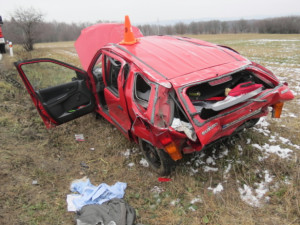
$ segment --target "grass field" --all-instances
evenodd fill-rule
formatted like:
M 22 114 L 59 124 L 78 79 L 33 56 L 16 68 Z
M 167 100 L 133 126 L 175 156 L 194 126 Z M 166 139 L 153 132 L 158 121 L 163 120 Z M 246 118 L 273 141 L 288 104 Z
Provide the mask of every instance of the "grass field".
M 118 181 L 127 182 L 125 199 L 137 211 L 137 222 L 150 225 L 181 224 L 187 225 L 216 224 L 300 224 L 300 121 L 299 117 L 300 99 L 300 35 L 229 34 L 227 35 L 198 35 L 196 38 L 232 47 L 248 58 L 269 68 L 284 82 L 288 82 L 295 95 L 295 99 L 285 105 L 282 119 L 265 118 L 251 130 L 243 132 L 229 142 L 220 144 L 198 155 L 188 157 L 179 163 L 169 182 L 161 183 L 157 180 L 158 176 L 140 163 L 142 159 L 138 146 L 130 142 L 115 128 L 103 119 L 96 120 L 94 115 L 88 115 L 50 130 L 46 129 L 25 89 L 19 87 L 12 80 L 20 81 L 12 65 L 12 61 L 41 57 L 54 58 L 81 67 L 72 42 L 36 44 L 36 50 L 29 54 L 24 52 L 16 45 L 14 58 L 5 55 L 0 64 L 0 224 L 74 224 L 74 213 L 67 212 L 66 195 L 70 193 L 69 185 L 72 180 L 87 176 L 93 184 L 107 183 L 111 185 Z M 73 134 L 84 134 L 85 142 L 76 142 Z M 88 168 L 80 166 L 81 162 L 87 163 Z

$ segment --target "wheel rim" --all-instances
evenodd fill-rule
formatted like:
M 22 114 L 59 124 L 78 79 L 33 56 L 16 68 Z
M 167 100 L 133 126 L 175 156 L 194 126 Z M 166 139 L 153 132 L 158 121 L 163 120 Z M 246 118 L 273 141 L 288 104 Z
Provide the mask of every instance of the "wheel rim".
M 145 156 L 149 162 L 151 164 L 156 168 L 160 168 L 161 164 L 161 161 L 157 151 L 153 146 L 147 143 L 144 143 L 144 148 Z

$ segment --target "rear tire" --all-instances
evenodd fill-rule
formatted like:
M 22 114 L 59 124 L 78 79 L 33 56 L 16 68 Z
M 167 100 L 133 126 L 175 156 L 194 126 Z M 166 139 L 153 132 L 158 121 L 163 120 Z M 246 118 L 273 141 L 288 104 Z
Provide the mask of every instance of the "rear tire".
M 161 149 L 159 149 L 155 147 L 150 143 L 139 139 L 139 142 L 140 148 L 143 154 L 150 166 L 152 170 L 153 170 L 160 175 L 165 176 L 170 174 L 172 170 L 172 169 L 175 165 L 175 163 L 165 151 Z

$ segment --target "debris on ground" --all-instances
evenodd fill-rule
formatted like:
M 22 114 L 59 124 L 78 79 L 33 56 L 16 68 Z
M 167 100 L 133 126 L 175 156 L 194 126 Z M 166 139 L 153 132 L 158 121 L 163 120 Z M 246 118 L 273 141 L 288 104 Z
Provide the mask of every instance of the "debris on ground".
M 160 182 L 167 182 L 171 181 L 171 178 L 169 178 L 159 177 L 158 180 Z
M 75 134 L 75 137 L 76 141 L 83 142 L 81 141 L 85 141 L 83 134 Z
M 84 168 L 89 168 L 89 166 L 84 162 L 80 162 L 80 166 Z
M 77 214 L 76 219 L 77 225 L 93 225 L 98 224 L 119 225 L 131 225 L 135 224 L 136 214 L 135 209 L 133 208 L 126 202 L 122 199 L 115 198 L 111 200 L 104 203 L 100 205 L 89 205 L 83 206 L 81 210 Z
M 37 180 L 33 180 L 32 183 L 32 185 L 38 185 L 38 181 Z
M 116 182 L 114 185 L 110 186 L 104 183 L 97 186 L 92 185 L 90 181 L 86 176 L 81 179 L 75 180 L 71 183 L 70 190 L 79 194 L 71 194 L 67 195 L 68 211 L 79 211 L 83 206 L 93 204 L 101 204 L 114 198 L 123 198 L 127 184 L 122 182 Z

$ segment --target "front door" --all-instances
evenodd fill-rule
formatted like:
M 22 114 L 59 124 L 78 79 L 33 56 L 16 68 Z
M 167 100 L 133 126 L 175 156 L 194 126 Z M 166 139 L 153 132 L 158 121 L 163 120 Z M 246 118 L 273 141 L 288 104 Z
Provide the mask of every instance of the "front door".
M 35 105 L 47 128 L 54 126 L 59 125 L 84 115 L 93 111 L 95 107 L 95 102 L 94 97 L 88 86 L 88 77 L 86 72 L 78 68 L 53 59 L 33 59 L 31 60 L 16 62 L 15 65 Z

